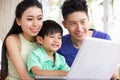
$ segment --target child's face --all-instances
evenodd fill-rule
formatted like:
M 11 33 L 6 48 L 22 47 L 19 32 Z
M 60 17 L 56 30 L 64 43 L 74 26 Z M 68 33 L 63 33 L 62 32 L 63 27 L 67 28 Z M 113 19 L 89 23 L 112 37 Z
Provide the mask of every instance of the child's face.
M 43 41 L 42 39 L 42 43 L 41 43 L 43 47 L 44 47 L 46 51 L 51 52 L 52 50 L 52 52 L 56 51 L 61 47 L 62 41 L 62 37 L 60 33 L 52 33 L 54 34 L 45 35 Z

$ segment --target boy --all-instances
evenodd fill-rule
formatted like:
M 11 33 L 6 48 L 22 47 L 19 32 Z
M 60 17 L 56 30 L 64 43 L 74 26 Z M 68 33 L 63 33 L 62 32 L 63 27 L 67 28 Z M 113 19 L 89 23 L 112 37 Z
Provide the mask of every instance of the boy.
M 27 65 L 28 71 L 31 76 L 66 76 L 66 75 L 70 69 L 65 60 L 65 58 L 56 52 L 61 46 L 62 42 L 62 35 L 63 31 L 60 25 L 54 21 L 50 20 L 47 20 L 43 22 L 43 26 L 40 32 L 39 31 L 37 38 L 36 36 L 37 41 L 40 45 L 41 46 L 37 49 L 32 51 L 28 56 L 27 61 Z

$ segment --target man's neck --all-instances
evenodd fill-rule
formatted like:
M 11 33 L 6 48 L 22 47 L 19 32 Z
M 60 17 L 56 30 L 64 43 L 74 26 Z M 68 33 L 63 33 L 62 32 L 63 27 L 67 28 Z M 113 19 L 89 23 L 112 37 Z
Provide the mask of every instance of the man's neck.
M 79 49 L 81 45 L 83 40 L 77 40 L 79 41 L 72 39 L 73 46 L 78 49 Z M 93 33 L 94 32 L 89 30 L 87 36 L 88 37 L 92 37 Z
M 82 43 L 82 39 L 81 41 L 79 40 L 80 41 L 74 40 L 72 40 L 73 44 L 73 46 L 78 49 L 79 49 Z

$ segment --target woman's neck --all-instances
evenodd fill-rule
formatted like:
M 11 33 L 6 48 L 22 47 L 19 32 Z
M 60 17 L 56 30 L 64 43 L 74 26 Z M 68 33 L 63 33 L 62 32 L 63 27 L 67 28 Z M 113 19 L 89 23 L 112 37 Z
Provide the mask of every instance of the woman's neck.
M 24 38 L 30 42 L 35 42 L 35 40 L 36 42 L 35 37 L 29 36 L 23 33 Z

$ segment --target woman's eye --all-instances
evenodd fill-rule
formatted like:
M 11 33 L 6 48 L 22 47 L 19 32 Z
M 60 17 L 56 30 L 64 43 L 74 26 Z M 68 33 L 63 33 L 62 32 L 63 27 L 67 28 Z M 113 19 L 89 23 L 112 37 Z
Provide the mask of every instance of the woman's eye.
M 26 19 L 29 21 L 30 21 L 33 19 L 31 18 Z
M 42 18 L 38 18 L 38 20 L 42 20 Z

